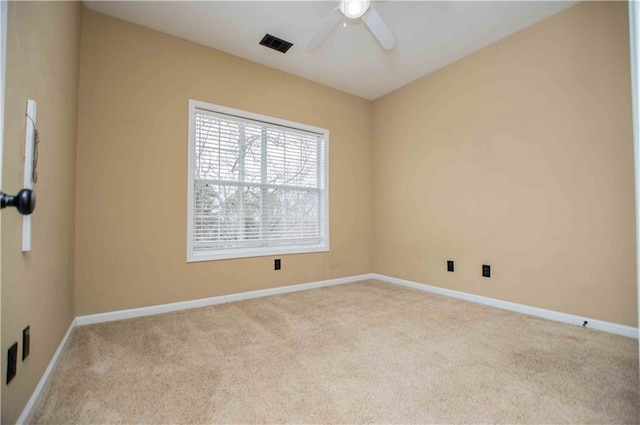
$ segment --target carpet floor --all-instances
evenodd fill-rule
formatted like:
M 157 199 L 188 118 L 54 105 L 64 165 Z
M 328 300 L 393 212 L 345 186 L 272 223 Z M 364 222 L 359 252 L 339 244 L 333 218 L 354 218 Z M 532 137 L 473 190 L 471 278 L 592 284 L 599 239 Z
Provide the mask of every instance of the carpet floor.
M 354 283 L 174 313 L 76 328 L 34 416 L 34 424 L 298 423 L 639 423 L 638 344 L 635 340 L 374 281 Z

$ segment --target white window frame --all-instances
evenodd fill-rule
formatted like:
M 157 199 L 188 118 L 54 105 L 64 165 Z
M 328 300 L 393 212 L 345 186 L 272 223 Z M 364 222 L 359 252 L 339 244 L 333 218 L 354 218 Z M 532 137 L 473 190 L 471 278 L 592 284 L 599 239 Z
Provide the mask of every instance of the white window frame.
M 329 163 L 329 130 L 282 119 L 263 115 L 190 99 L 189 106 L 188 162 L 187 195 L 187 262 L 194 262 L 253 257 L 325 252 L 329 251 Z M 325 146 L 324 168 L 322 172 L 323 182 L 323 199 L 325 210 L 320 224 L 323 241 L 319 244 L 287 246 L 273 246 L 261 247 L 213 249 L 206 251 L 194 251 L 193 242 L 194 199 L 196 132 L 196 109 L 208 110 L 212 112 L 235 116 L 244 119 L 263 122 L 319 134 L 323 135 Z

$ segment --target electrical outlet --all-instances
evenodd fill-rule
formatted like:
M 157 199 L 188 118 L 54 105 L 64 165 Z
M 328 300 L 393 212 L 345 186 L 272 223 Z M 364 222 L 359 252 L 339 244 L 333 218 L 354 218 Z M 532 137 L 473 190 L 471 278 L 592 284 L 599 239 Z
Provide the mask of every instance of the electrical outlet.
M 281 268 L 281 259 L 275 259 L 274 262 L 274 270 L 280 270 Z
M 17 365 L 18 343 L 16 342 L 9 348 L 8 353 L 7 374 L 7 378 L 6 382 L 7 386 L 15 376 L 17 372 Z
M 450 272 L 454 272 L 454 261 L 450 260 L 448 260 L 447 263 L 447 271 Z
M 23 331 L 23 343 L 22 360 L 24 361 L 27 357 L 29 355 L 30 349 L 30 326 L 27 326 Z
M 490 278 L 491 276 L 491 266 L 489 265 L 482 265 L 482 276 L 485 277 Z

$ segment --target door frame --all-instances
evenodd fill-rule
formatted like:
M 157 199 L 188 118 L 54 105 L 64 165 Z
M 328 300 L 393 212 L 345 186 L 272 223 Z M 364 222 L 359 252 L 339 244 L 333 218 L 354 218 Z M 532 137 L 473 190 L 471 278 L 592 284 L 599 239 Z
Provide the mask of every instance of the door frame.
M 3 163 L 4 129 L 6 86 L 5 82 L 6 76 L 6 56 L 8 13 L 8 0 L 1 0 L 0 3 L 0 190 L 2 189 Z M 2 315 L 1 311 L 2 301 L 2 289 L 1 272 L 0 275 L 0 330 L 1 328 L 1 320 Z M 0 271 L 2 268 L 1 242 L 0 244 Z M 0 412 L 2 396 L 1 398 L 2 385 L 0 385 Z M 0 213 L 0 241 L 1 239 L 1 215 Z
M 640 7 L 636 0 L 628 0 L 629 12 L 630 59 L 631 73 L 631 87 L 633 130 L 634 163 L 635 195 L 636 229 L 636 279 L 638 307 L 638 326 L 640 329 L 640 133 L 640 109 L 638 87 L 640 83 L 640 75 L 638 74 L 640 70 L 639 55 L 638 49 L 640 45 L 639 33 L 640 29 Z M 640 349 L 640 337 L 638 343 Z

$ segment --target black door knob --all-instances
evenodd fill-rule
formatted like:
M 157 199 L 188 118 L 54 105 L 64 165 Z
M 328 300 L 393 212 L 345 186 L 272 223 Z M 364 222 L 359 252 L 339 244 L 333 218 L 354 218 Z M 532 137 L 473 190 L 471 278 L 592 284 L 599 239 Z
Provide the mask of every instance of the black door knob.
M 36 197 L 35 192 L 29 189 L 21 189 L 16 196 L 7 195 L 1 192 L 0 193 L 0 209 L 3 209 L 7 207 L 16 207 L 19 213 L 23 215 L 30 215 L 34 211 L 36 204 Z

